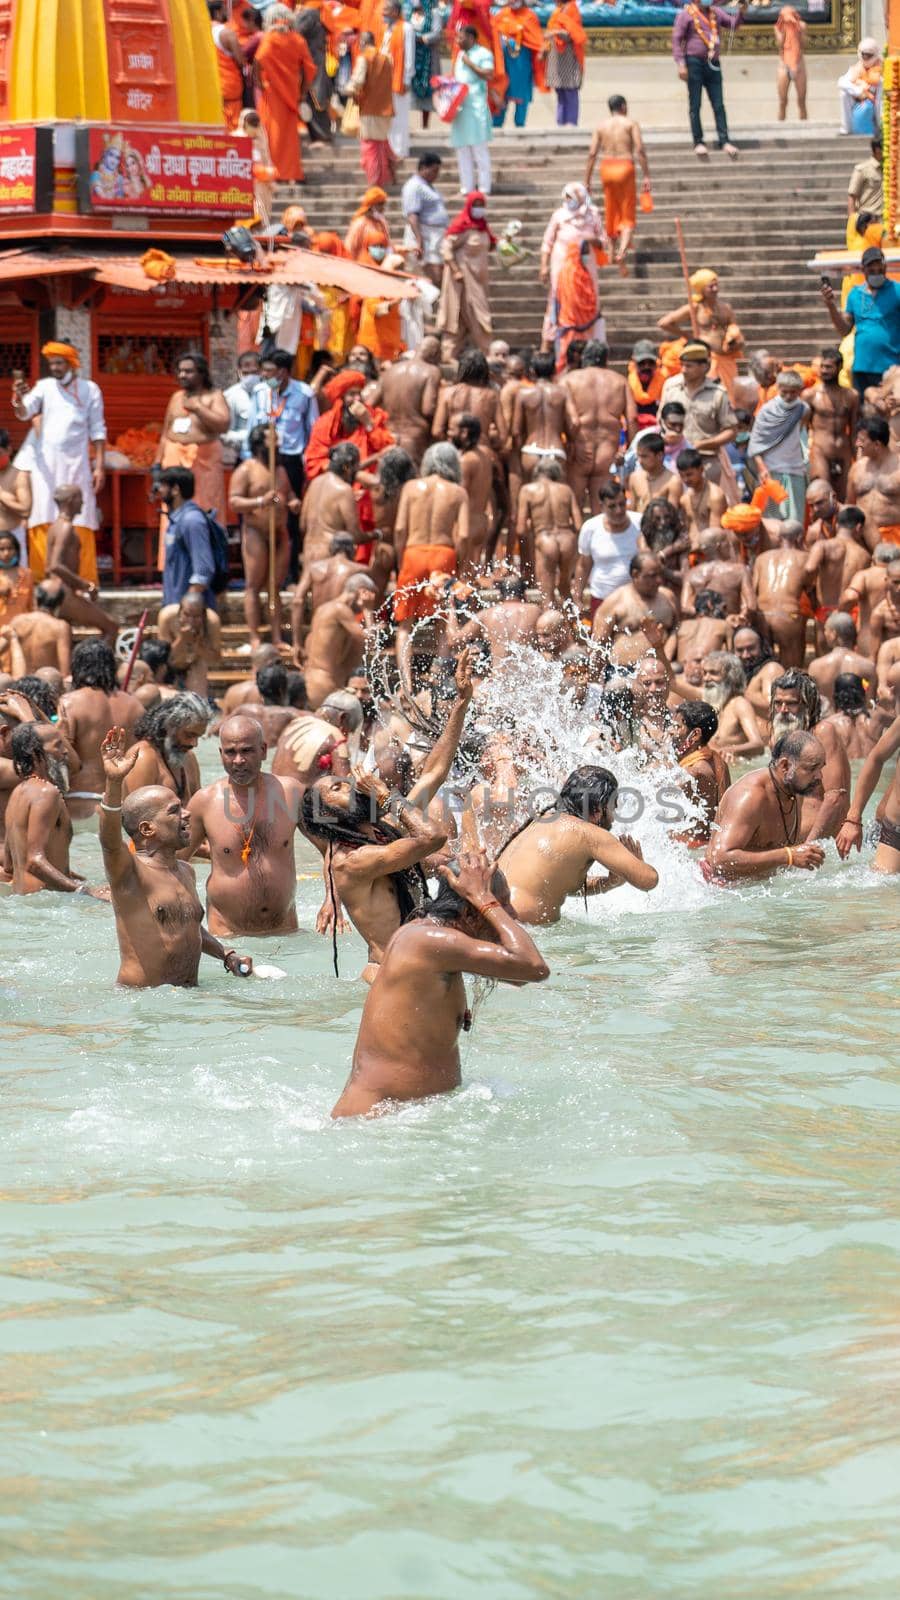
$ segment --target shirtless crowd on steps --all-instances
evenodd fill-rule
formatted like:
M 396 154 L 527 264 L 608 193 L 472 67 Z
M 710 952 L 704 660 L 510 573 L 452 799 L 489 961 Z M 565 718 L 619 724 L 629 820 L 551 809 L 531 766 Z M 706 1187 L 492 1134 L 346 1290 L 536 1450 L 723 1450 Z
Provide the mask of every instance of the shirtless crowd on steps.
M 219 620 L 200 583 L 161 613 L 126 689 L 112 643 L 116 626 L 78 586 L 70 532 L 79 507 L 61 484 L 44 581 L 0 629 L 0 824 L 7 897 L 76 892 L 112 902 L 123 986 L 195 985 L 202 953 L 243 978 L 253 967 L 232 941 L 297 933 L 295 843 L 298 832 L 321 860 L 323 897 L 315 928 L 334 944 L 349 923 L 365 941 L 367 994 L 350 1079 L 333 1112 L 339 1117 L 454 1088 L 459 1082 L 458 1034 L 470 1025 L 464 975 L 525 984 L 550 977 L 532 932 L 557 921 L 568 897 L 656 887 L 668 869 L 616 825 L 617 782 L 604 759 L 628 750 L 640 769 L 684 790 L 670 850 L 695 852 L 696 869 L 715 888 L 821 867 L 832 839 L 842 859 L 862 843 L 864 811 L 900 746 L 900 480 L 891 375 L 860 411 L 829 350 L 801 381 L 814 473 L 801 522 L 774 496 L 736 497 L 729 453 L 739 422 L 701 340 L 683 345 L 681 372 L 660 384 L 655 347 L 642 341 L 626 376 L 610 368 L 603 344 L 572 345 L 562 372 L 551 354 L 465 350 L 454 373 L 442 369 L 434 340 L 414 354 L 352 384 L 349 427 L 386 426 L 394 442 L 364 461 L 355 443 L 339 441 L 298 502 L 303 561 L 290 603 L 290 644 L 257 646 L 253 676 L 211 703 L 208 674 L 220 658 Z M 546 691 L 545 720 L 578 725 L 584 761 L 552 776 L 554 795 L 535 810 L 529 798 L 527 750 L 514 699 L 537 681 Z M 900 775 L 894 767 L 876 812 L 875 869 L 900 873 Z M 107 883 L 90 886 L 71 864 L 73 831 L 97 827 Z M 195 749 L 215 724 L 223 776 L 203 786 Z M 14 536 L 0 532 L 0 600 L 21 580 Z M 236 487 L 251 517 L 277 491 L 246 472 Z M 190 861 L 209 863 L 203 907 Z M 489 713 L 500 686 L 509 703 L 505 720 Z M 775 368 L 769 384 L 788 393 L 798 385 Z

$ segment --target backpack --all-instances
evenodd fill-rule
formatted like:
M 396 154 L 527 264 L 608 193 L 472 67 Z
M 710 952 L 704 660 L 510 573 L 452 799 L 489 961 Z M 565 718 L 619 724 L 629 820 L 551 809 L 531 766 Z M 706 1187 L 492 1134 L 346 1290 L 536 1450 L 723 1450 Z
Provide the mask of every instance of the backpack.
M 214 563 L 214 568 L 209 587 L 217 596 L 227 588 L 229 581 L 229 547 L 227 531 L 217 520 L 212 510 L 204 511 L 211 545 Z

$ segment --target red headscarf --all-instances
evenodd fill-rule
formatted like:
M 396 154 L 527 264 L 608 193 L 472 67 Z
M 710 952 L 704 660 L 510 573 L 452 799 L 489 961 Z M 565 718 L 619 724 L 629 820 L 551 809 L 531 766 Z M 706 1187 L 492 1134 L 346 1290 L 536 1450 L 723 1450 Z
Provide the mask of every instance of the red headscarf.
M 324 396 L 330 406 L 337 404 L 351 391 L 361 389 L 365 386 L 367 379 L 364 373 L 356 369 L 345 368 L 337 374 L 325 385 L 323 390 Z
M 485 232 L 489 238 L 491 249 L 495 248 L 497 242 L 496 237 L 489 228 L 485 218 L 473 219 L 471 212 L 474 205 L 486 206 L 486 198 L 484 194 L 475 191 L 467 195 L 462 209 L 451 222 L 446 231 L 446 236 L 453 236 L 462 234 L 469 230 Z

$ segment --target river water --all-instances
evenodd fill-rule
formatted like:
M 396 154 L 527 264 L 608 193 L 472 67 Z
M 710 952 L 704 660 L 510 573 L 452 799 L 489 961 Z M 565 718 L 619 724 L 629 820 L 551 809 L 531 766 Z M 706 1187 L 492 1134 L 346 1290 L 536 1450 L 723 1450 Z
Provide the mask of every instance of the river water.
M 838 862 L 832 846 L 824 871 L 741 892 L 708 890 L 684 862 L 646 899 L 623 890 L 539 936 L 553 975 L 539 990 L 494 992 L 478 1012 L 459 1094 L 375 1122 L 330 1124 L 328 1113 L 345 1079 L 360 1011 L 361 942 L 344 940 L 340 981 L 331 972 L 329 945 L 314 935 L 240 945 L 287 970 L 283 981 L 236 981 L 205 960 L 199 992 L 118 993 L 110 908 L 70 897 L 0 898 L 0 1013 L 3 1017 L 2 1547 L 0 1594 L 22 1600 L 738 1600 L 809 1596 L 893 1600 L 900 1588 L 898 1385 L 898 1196 L 897 885 Z M 72 861 L 98 881 L 97 838 L 78 834 Z M 310 928 L 320 886 L 305 878 L 298 888 L 304 928 Z

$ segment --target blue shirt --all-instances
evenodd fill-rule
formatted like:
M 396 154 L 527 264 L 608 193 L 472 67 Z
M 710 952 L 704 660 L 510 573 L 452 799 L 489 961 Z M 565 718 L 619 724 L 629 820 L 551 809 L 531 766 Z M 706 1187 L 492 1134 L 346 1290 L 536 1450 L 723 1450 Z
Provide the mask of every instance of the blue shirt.
M 853 370 L 880 375 L 890 366 L 900 362 L 900 284 L 890 280 L 874 292 L 863 285 L 853 286 L 848 296 L 845 309 L 853 318 L 855 332 Z
M 288 455 L 300 455 L 305 451 L 313 425 L 318 415 L 317 401 L 310 386 L 298 380 L 290 379 L 283 392 L 272 389 L 263 381 L 253 391 L 247 427 L 247 438 L 254 427 L 261 425 L 267 426 L 272 415 L 275 419 L 276 433 L 279 452 Z M 242 452 L 245 459 L 252 455 L 247 441 Z
M 163 572 L 163 605 L 179 603 L 192 583 L 205 582 L 205 604 L 213 609 L 217 608 L 217 598 L 208 585 L 216 569 L 206 516 L 194 501 L 187 501 L 177 510 L 170 513 L 165 536 L 165 556 Z

